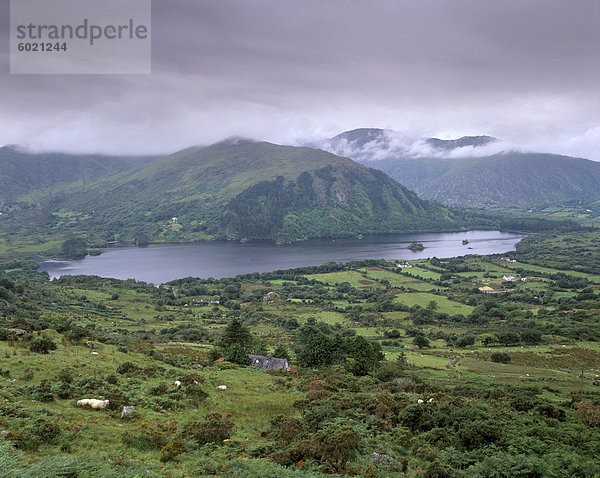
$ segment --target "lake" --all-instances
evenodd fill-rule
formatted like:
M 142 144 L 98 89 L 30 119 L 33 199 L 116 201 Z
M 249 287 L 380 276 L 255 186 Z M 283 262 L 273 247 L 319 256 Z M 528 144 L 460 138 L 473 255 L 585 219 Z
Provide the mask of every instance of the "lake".
M 206 242 L 105 248 L 101 255 L 72 261 L 43 261 L 40 267 L 40 271 L 47 271 L 51 278 L 81 274 L 124 279 L 130 278 L 156 284 L 187 276 L 219 278 L 254 272 L 262 272 L 321 264 L 332 261 L 347 262 L 352 260 L 371 259 L 405 260 L 432 257 L 453 257 L 468 254 L 488 254 L 501 253 L 513 250 L 524 235 L 494 231 L 470 231 L 455 233 L 427 233 L 375 236 L 329 240 L 311 240 L 285 246 L 278 246 L 264 242 L 243 243 L 227 241 L 212 241 Z M 413 241 L 420 242 L 426 247 L 423 251 L 414 252 L 406 248 Z M 468 245 L 462 245 L 462 239 L 468 239 Z

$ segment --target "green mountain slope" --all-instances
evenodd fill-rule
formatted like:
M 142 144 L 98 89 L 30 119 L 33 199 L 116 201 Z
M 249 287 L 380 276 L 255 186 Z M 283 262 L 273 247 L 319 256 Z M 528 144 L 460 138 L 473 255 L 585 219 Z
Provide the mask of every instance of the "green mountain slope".
M 70 216 L 74 229 L 99 235 L 105 240 L 187 240 L 213 237 L 244 240 L 263 239 L 291 242 L 304 238 L 345 236 L 359 234 L 404 232 L 458 228 L 452 214 L 442 207 L 420 199 L 413 193 L 379 171 L 373 170 L 347 159 L 317 149 L 286 146 L 246 140 L 228 140 L 208 147 L 190 148 L 160 159 L 141 169 L 111 183 L 100 182 L 81 191 L 55 197 L 46 208 L 52 212 Z
M 418 192 L 422 197 L 449 205 L 479 207 L 493 205 L 516 206 L 534 206 L 571 201 L 590 201 L 600 197 L 600 163 L 584 159 L 548 154 L 514 153 L 506 153 L 480 158 L 446 159 L 391 159 L 368 163 L 373 167 L 377 167 L 408 187 Z
M 82 155 L 58 153 L 30 153 L 11 146 L 0 147 L 0 204 L 11 205 L 18 202 L 34 204 L 54 196 L 64 191 L 74 190 L 83 188 L 103 178 L 116 175 L 142 166 L 150 162 L 152 158 L 144 157 L 89 155 Z
M 371 167 L 380 169 L 424 198 L 453 206 L 481 207 L 490 206 L 519 206 L 534 207 L 542 205 L 578 201 L 585 203 L 600 199 L 600 163 L 584 159 L 550 154 L 513 152 L 499 152 L 503 146 L 497 139 L 487 136 L 468 136 L 453 140 L 444 140 L 433 138 L 411 141 L 392 131 L 370 128 L 364 128 L 342 133 L 326 141 L 320 146 L 336 154 L 342 154 Z

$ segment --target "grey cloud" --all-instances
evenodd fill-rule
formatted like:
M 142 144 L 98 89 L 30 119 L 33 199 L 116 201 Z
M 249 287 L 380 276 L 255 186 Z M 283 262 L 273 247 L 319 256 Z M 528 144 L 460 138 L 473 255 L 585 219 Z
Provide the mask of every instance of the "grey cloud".
M 0 143 L 25 143 L 38 148 L 112 152 L 164 153 L 194 144 L 205 144 L 234 134 L 287 143 L 329 136 L 357 127 L 381 127 L 395 130 L 410 138 L 489 134 L 525 148 L 591 157 L 600 161 L 600 96 L 596 82 L 600 75 L 600 2 L 541 0 L 488 1 L 474 0 L 372 0 L 327 0 L 221 0 L 217 1 L 155 0 L 152 5 L 153 73 L 147 76 L 8 76 L 6 2 L 2 2 L 0 42 L 0 86 L 4 103 L 0 113 Z

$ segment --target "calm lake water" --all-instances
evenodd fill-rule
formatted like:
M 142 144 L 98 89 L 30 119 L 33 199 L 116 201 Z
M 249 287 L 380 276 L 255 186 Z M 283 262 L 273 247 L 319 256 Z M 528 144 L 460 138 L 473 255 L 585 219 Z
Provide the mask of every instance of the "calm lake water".
M 456 233 L 431 233 L 409 234 L 328 240 L 312 240 L 286 246 L 275 246 L 269 243 L 241 243 L 226 241 L 205 242 L 197 243 L 104 248 L 102 255 L 73 261 L 44 261 L 39 269 L 48 272 L 51 278 L 81 274 L 124 279 L 130 278 L 156 284 L 187 276 L 219 278 L 254 272 L 263 272 L 312 265 L 319 265 L 329 261 L 342 262 L 365 259 L 407 260 L 431 257 L 451 257 L 469 254 L 493 254 L 514 250 L 517 243 L 526 236 L 496 231 L 471 231 Z M 413 241 L 420 242 L 426 247 L 423 251 L 413 252 L 406 247 Z M 462 239 L 468 239 L 468 245 L 462 245 Z

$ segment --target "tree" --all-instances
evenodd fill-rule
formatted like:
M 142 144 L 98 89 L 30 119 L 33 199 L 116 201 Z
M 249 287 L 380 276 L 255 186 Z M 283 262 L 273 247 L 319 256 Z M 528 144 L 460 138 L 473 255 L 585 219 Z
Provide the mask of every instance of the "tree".
M 84 258 L 87 254 L 86 244 L 82 239 L 78 238 L 72 238 L 67 240 L 62 244 L 61 249 L 62 255 L 69 259 L 80 259 Z
M 520 338 L 516 333 L 512 332 L 506 332 L 504 333 L 498 334 L 498 341 L 506 346 L 518 344 L 520 340 Z
M 541 334 L 539 332 L 531 331 L 525 331 L 521 333 L 520 337 L 523 342 L 529 344 L 536 344 L 541 342 L 542 338 Z
M 316 434 L 315 439 L 319 445 L 317 449 L 322 463 L 337 472 L 343 471 L 353 451 L 357 449 L 360 443 L 361 432 L 348 423 L 344 423 L 344 420 L 338 418 L 321 431 Z
M 413 340 L 413 344 L 420 348 L 425 348 L 430 347 L 430 343 L 428 339 L 423 335 L 416 335 Z
M 277 358 L 281 358 L 285 359 L 289 361 L 290 359 L 290 355 L 289 351 L 287 347 L 281 344 L 279 344 L 272 353 L 273 357 Z
M 238 344 L 243 346 L 250 350 L 253 342 L 253 337 L 248 327 L 244 326 L 238 317 L 234 317 L 226 327 L 218 341 L 217 345 L 223 348 L 229 347 L 235 344 Z
M 404 369 L 408 366 L 408 358 L 405 352 L 404 351 L 400 351 L 399 355 L 397 356 L 396 361 L 401 368 Z
M 243 345 L 235 343 L 231 345 L 224 350 L 224 357 L 227 361 L 241 365 L 250 365 L 251 361 L 248 351 Z
M 498 342 L 498 337 L 493 334 L 486 333 L 478 335 L 478 338 L 481 342 L 483 346 L 489 346 Z
M 380 344 L 376 342 L 370 344 L 363 336 L 356 336 L 347 340 L 347 347 L 350 357 L 354 359 L 350 368 L 351 372 L 355 375 L 365 375 L 371 372 L 377 366 L 378 362 L 384 358 L 381 352 Z
M 470 334 L 467 334 L 460 337 L 456 340 L 456 345 L 459 347 L 464 347 L 474 345 L 475 341 L 475 336 Z
M 244 326 L 239 318 L 235 317 L 231 321 L 226 327 L 223 333 L 218 341 L 217 345 L 223 349 L 224 357 L 229 361 L 242 365 L 247 365 L 250 363 L 249 354 L 251 353 L 254 340 L 252 335 L 248 327 Z
M 134 233 L 134 242 L 138 245 L 148 245 L 150 242 L 151 233 L 150 232 L 147 228 L 139 228 L 141 229 L 137 229 Z
M 299 341 L 301 349 L 297 355 L 297 361 L 301 366 L 310 367 L 317 367 L 330 365 L 333 358 L 333 344 L 331 339 L 316 327 L 313 325 L 305 325 L 299 329 Z
M 427 306 L 427 309 L 431 311 L 435 311 L 439 308 L 438 303 L 438 302 L 434 300 L 430 300 Z

